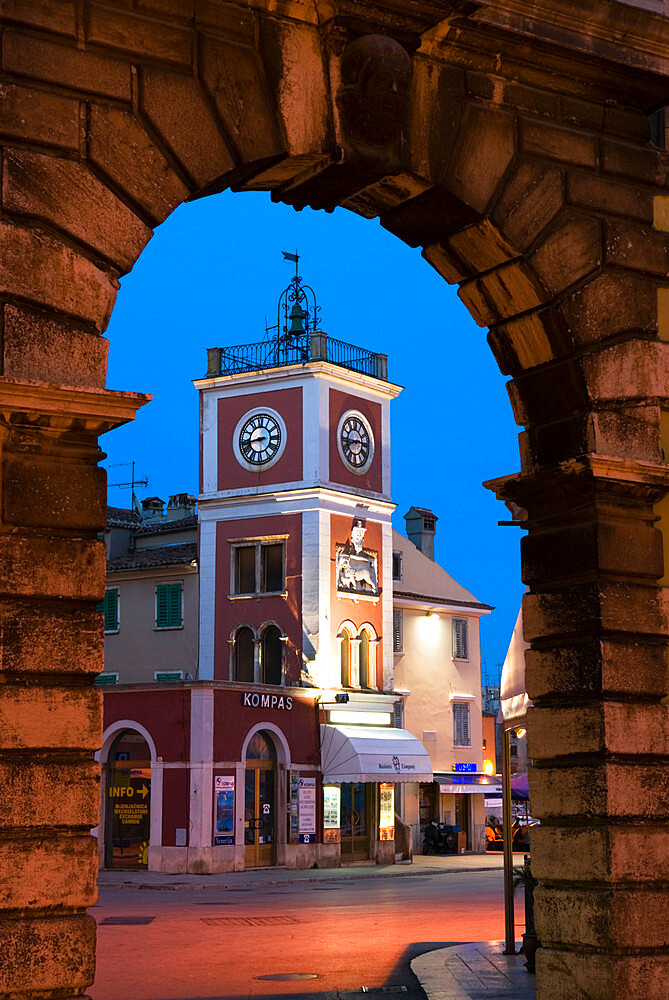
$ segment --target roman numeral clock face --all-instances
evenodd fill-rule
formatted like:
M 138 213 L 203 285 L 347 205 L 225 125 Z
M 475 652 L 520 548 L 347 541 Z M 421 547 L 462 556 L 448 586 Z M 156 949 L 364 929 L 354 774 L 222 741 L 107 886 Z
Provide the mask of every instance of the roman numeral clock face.
M 374 439 L 371 427 L 365 417 L 357 411 L 349 411 L 342 416 L 339 423 L 337 435 L 337 444 L 340 455 L 346 466 L 353 471 L 361 474 L 367 471 L 372 462 L 374 451 Z
M 250 470 L 263 470 L 271 466 L 281 457 L 286 443 L 286 430 L 284 422 L 278 413 L 265 409 L 248 413 L 238 422 L 233 440 L 234 453 L 241 465 Z

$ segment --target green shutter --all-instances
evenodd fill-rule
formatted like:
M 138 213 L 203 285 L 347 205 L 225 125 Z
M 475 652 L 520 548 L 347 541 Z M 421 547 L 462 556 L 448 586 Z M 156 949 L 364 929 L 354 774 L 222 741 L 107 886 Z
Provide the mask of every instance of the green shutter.
M 158 628 L 170 628 L 182 626 L 181 584 L 158 584 L 157 588 L 156 611 L 156 624 Z
M 105 673 L 97 675 L 94 682 L 96 686 L 101 686 L 116 685 L 118 676 L 116 673 L 111 674 L 111 673 L 106 674 Z
M 106 590 L 104 600 L 97 605 L 97 609 L 104 612 L 104 628 L 105 632 L 112 632 L 117 631 L 119 626 L 118 603 L 118 589 L 115 588 Z

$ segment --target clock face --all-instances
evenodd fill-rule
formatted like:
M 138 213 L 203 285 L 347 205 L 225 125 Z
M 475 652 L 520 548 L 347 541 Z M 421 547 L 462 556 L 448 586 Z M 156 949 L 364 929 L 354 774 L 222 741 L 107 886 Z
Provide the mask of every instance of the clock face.
M 371 428 L 363 415 L 356 411 L 350 411 L 341 418 L 338 430 L 338 444 L 341 457 L 352 470 L 359 473 L 365 472 L 369 467 L 373 457 L 374 443 Z
M 262 467 L 277 457 L 282 445 L 282 430 L 278 421 L 272 414 L 265 412 L 257 412 L 247 418 L 238 433 L 238 440 L 239 452 L 245 461 L 254 467 Z

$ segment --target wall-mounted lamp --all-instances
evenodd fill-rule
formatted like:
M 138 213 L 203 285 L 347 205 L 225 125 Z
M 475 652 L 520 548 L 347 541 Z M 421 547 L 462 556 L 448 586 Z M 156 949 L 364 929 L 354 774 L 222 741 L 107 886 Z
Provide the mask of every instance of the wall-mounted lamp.
M 495 766 L 492 761 L 486 759 L 483 763 L 483 768 L 484 772 L 488 775 L 493 775 L 495 772 Z
M 345 704 L 349 702 L 349 697 L 348 693 L 344 692 L 340 692 L 335 695 L 335 702 L 339 704 Z
M 521 728 L 516 729 L 515 731 L 517 738 L 522 739 L 526 734 L 526 729 L 521 727 Z

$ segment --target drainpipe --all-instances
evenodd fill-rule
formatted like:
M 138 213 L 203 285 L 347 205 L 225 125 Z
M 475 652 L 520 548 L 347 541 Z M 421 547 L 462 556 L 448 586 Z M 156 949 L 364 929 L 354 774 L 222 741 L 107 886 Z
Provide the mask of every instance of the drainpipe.
M 502 780 L 504 871 L 505 942 L 504 955 L 516 955 L 515 942 L 514 909 L 512 824 L 511 809 L 511 776 L 510 729 L 504 727 L 502 735 Z

